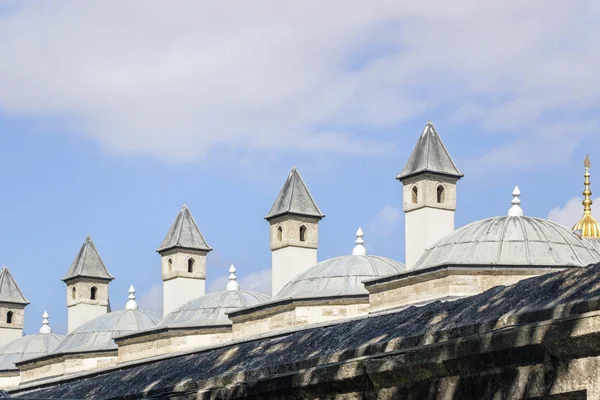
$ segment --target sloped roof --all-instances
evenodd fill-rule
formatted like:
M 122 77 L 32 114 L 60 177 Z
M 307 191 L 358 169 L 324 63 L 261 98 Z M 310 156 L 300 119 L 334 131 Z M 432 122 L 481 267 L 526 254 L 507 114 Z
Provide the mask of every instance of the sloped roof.
M 269 219 L 289 213 L 299 215 L 323 218 L 325 215 L 321 212 L 296 168 L 293 167 L 285 183 L 277 197 L 271 209 L 264 219 Z
M 457 168 L 442 141 L 431 122 L 428 122 L 421 135 L 403 170 L 395 179 L 402 180 L 411 176 L 421 173 L 429 172 L 452 176 L 460 178 L 464 176 Z
M 182 248 L 207 251 L 212 251 L 211 247 L 207 244 L 194 219 L 186 204 L 184 205 L 175 220 L 157 251 L 159 252 L 174 248 Z
M 12 276 L 7 268 L 3 267 L 0 271 L 0 302 L 12 303 L 19 304 L 30 304 L 27 300 L 23 295 L 20 289 Z
M 71 265 L 66 275 L 61 279 L 64 281 L 77 277 L 86 277 L 110 280 L 115 278 L 109 273 L 98 252 L 90 236 L 87 236 L 75 259 Z

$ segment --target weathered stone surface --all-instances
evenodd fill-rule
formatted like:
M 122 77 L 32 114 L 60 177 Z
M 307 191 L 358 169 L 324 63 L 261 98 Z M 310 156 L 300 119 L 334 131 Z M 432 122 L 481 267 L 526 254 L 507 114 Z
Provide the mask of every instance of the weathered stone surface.
M 375 398 L 403 399 L 548 398 L 558 394 L 572 397 L 598 395 L 600 360 L 600 265 L 588 268 L 575 268 L 522 281 L 509 287 L 494 288 L 479 295 L 451 302 L 436 302 L 391 313 L 361 318 L 328 326 L 308 328 L 288 333 L 234 343 L 194 353 L 124 366 L 42 385 L 21 388 L 12 395 L 42 398 L 121 398 L 194 396 L 203 399 L 253 398 L 257 399 L 332 398 L 370 399 Z

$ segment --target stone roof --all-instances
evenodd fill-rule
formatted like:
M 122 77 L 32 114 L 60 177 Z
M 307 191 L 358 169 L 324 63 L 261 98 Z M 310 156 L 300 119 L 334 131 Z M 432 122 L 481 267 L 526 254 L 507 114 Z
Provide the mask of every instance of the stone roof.
M 78 277 L 84 277 L 110 280 L 115 279 L 108 271 L 97 250 L 90 236 L 87 236 L 76 257 L 69 269 L 67 273 L 62 279 L 64 281 Z
M 253 398 L 261 398 L 255 390 L 275 390 L 280 394 L 292 385 L 298 390 L 309 389 L 311 384 L 326 383 L 343 385 L 346 381 L 335 379 L 342 374 L 359 374 L 358 385 L 370 387 L 377 383 L 365 375 L 365 371 L 375 374 L 376 370 L 366 368 L 380 364 L 352 365 L 346 371 L 343 365 L 386 356 L 400 358 L 400 363 L 417 375 L 424 385 L 431 369 L 418 363 L 426 352 L 430 360 L 442 357 L 439 345 L 449 342 L 449 348 L 471 350 L 469 338 L 476 341 L 485 334 L 500 334 L 512 329 L 519 335 L 522 325 L 585 314 L 600 309 L 600 264 L 587 268 L 573 268 L 524 280 L 508 287 L 498 286 L 478 295 L 450 302 L 437 301 L 426 305 L 319 326 L 313 326 L 264 337 L 257 337 L 182 354 L 141 361 L 42 384 L 27 385 L 12 391 L 12 396 L 43 398 L 86 398 L 91 399 L 184 396 L 194 397 L 194 393 L 202 390 L 203 398 L 241 398 L 243 394 Z M 474 365 L 479 368 L 495 360 L 505 362 L 510 358 L 523 362 L 524 352 L 516 352 L 526 346 L 525 336 L 533 340 L 548 330 L 535 324 L 539 330 L 523 333 L 517 339 L 491 343 L 483 338 L 482 351 L 496 351 L 496 358 L 489 356 Z M 461 371 L 462 363 L 432 365 L 448 375 L 450 368 Z M 502 347 L 496 345 L 520 347 L 511 353 L 502 352 Z M 565 351 L 569 347 L 565 341 L 554 344 Z M 405 376 L 396 370 L 393 381 Z M 217 394 L 229 390 L 237 391 L 234 396 L 231 392 Z M 265 386 L 265 382 L 270 382 L 276 386 Z M 322 391 L 323 386 L 312 387 Z M 540 359 L 543 355 L 533 353 Z M 310 398 L 310 392 L 303 397 Z
M 0 348 L 0 372 L 5 371 L 18 370 L 14 363 L 27 359 L 45 355 L 52 351 L 56 346 L 65 336 L 49 333 L 37 333 L 39 334 L 28 335 L 14 341 Z
M 206 242 L 186 204 L 184 205 L 175 220 L 157 251 L 160 252 L 175 248 L 182 248 L 196 250 L 207 251 L 207 252 L 212 250 Z
M 292 214 L 312 217 L 323 218 L 325 215 L 321 212 L 296 168 L 293 167 L 284 185 L 278 195 L 272 207 L 264 219 L 268 219 L 287 214 Z
M 3 267 L 0 271 L 0 302 L 20 304 L 26 305 L 30 303 L 27 300 L 23 295 L 20 289 L 12 276 L 9 271 L 7 267 Z
M 427 172 L 441 174 L 460 178 L 464 176 L 458 169 L 454 163 L 449 153 L 435 129 L 432 123 L 428 122 L 424 129 L 403 170 L 395 179 L 402 180 L 418 174 Z
M 568 228 L 548 220 L 524 216 L 508 216 L 504 217 L 495 217 L 477 221 L 460 228 L 441 239 L 423 253 L 416 263 L 414 269 L 425 269 L 442 265 L 519 266 L 566 267 L 589 265 L 600 261 L 600 252 L 588 242 L 579 238 Z

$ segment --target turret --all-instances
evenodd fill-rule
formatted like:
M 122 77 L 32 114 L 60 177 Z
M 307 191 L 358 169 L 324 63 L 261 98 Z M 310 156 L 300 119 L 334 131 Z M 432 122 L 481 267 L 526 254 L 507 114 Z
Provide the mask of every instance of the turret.
M 24 324 L 24 309 L 29 303 L 23 295 L 17 284 L 7 268 L 3 267 L 0 271 L 0 347 L 1 347 L 22 337 Z
M 109 298 L 108 293 L 108 285 L 114 278 L 108 271 L 97 250 L 90 236 L 87 236 L 76 257 L 63 279 L 67 287 L 68 327 L 68 334 L 84 323 L 110 312 Z
M 428 121 L 409 159 L 401 173 L 396 177 L 403 185 L 403 206 L 405 214 L 405 256 L 407 268 L 411 269 L 424 250 L 432 245 L 441 238 L 454 231 L 454 215 L 456 208 L 456 182 L 464 176 L 457 168 L 432 123 Z
M 157 251 L 161 257 L 161 266 L 163 285 L 163 314 L 166 315 L 176 308 L 192 300 L 205 294 L 206 270 L 206 256 L 212 250 L 205 240 L 187 206 L 184 205 Z
M 294 277 L 317 263 L 318 235 L 318 223 L 325 215 L 321 212 L 296 168 L 294 167 L 290 173 L 284 185 L 276 199 L 271 209 L 265 218 L 270 223 L 270 247 L 272 251 L 272 294 L 275 295 L 287 283 Z

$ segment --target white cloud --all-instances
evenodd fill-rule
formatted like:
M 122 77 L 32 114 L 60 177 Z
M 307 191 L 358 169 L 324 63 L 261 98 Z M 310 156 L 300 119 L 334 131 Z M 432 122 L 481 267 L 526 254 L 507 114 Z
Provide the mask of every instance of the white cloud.
M 387 147 L 374 133 L 354 133 L 352 127 L 386 128 L 411 118 L 427 119 L 434 112 L 442 118 L 469 122 L 476 133 L 501 133 L 502 148 L 482 157 L 490 165 L 508 155 L 519 162 L 508 164 L 519 168 L 540 160 L 517 156 L 530 147 L 542 144 L 545 151 L 569 154 L 578 141 L 593 134 L 598 119 L 580 114 L 597 106 L 600 95 L 600 52 L 595 51 L 600 28 L 594 21 L 600 10 L 598 1 L 530 1 L 475 2 L 468 0 L 419 2 L 338 0 L 321 3 L 257 0 L 252 7 L 235 7 L 231 3 L 183 0 L 174 7 L 168 2 L 154 0 L 84 1 L 71 0 L 60 2 L 10 2 L 16 10 L 0 18 L 0 107 L 14 113 L 59 118 L 73 134 L 89 136 L 114 153 L 153 155 L 172 162 L 201 159 L 217 148 L 251 152 L 291 148 L 310 152 L 377 153 Z M 541 123 L 549 115 L 560 119 L 559 127 Z M 586 129 L 566 129 L 573 120 Z M 544 157 L 543 162 L 558 160 L 554 157 Z
M 548 219 L 568 227 L 571 227 L 581 219 L 583 212 L 582 197 L 574 197 L 567 201 L 565 205 L 561 207 L 556 207 L 551 210 L 548 215 L 547 219 Z M 600 197 L 599 197 L 592 201 L 596 204 L 600 204 Z
M 271 269 L 267 268 L 253 273 L 242 275 L 240 276 L 238 271 L 238 278 L 237 280 L 240 285 L 240 288 L 244 290 L 259 292 L 269 295 L 271 294 Z M 227 283 L 229 282 L 228 275 L 224 275 L 213 280 L 208 287 L 208 292 L 213 292 L 225 290 Z
M 157 284 L 152 286 L 143 294 L 138 298 L 137 302 L 140 309 L 149 311 L 154 312 L 160 315 L 164 314 L 163 313 L 163 288 L 162 284 Z
M 391 243 L 399 229 L 402 225 L 403 213 L 399 208 L 389 205 L 385 205 L 373 219 L 369 223 L 365 232 L 365 240 L 367 243 L 367 249 L 369 243 L 372 243 L 374 248 L 381 247 L 385 247 Z

